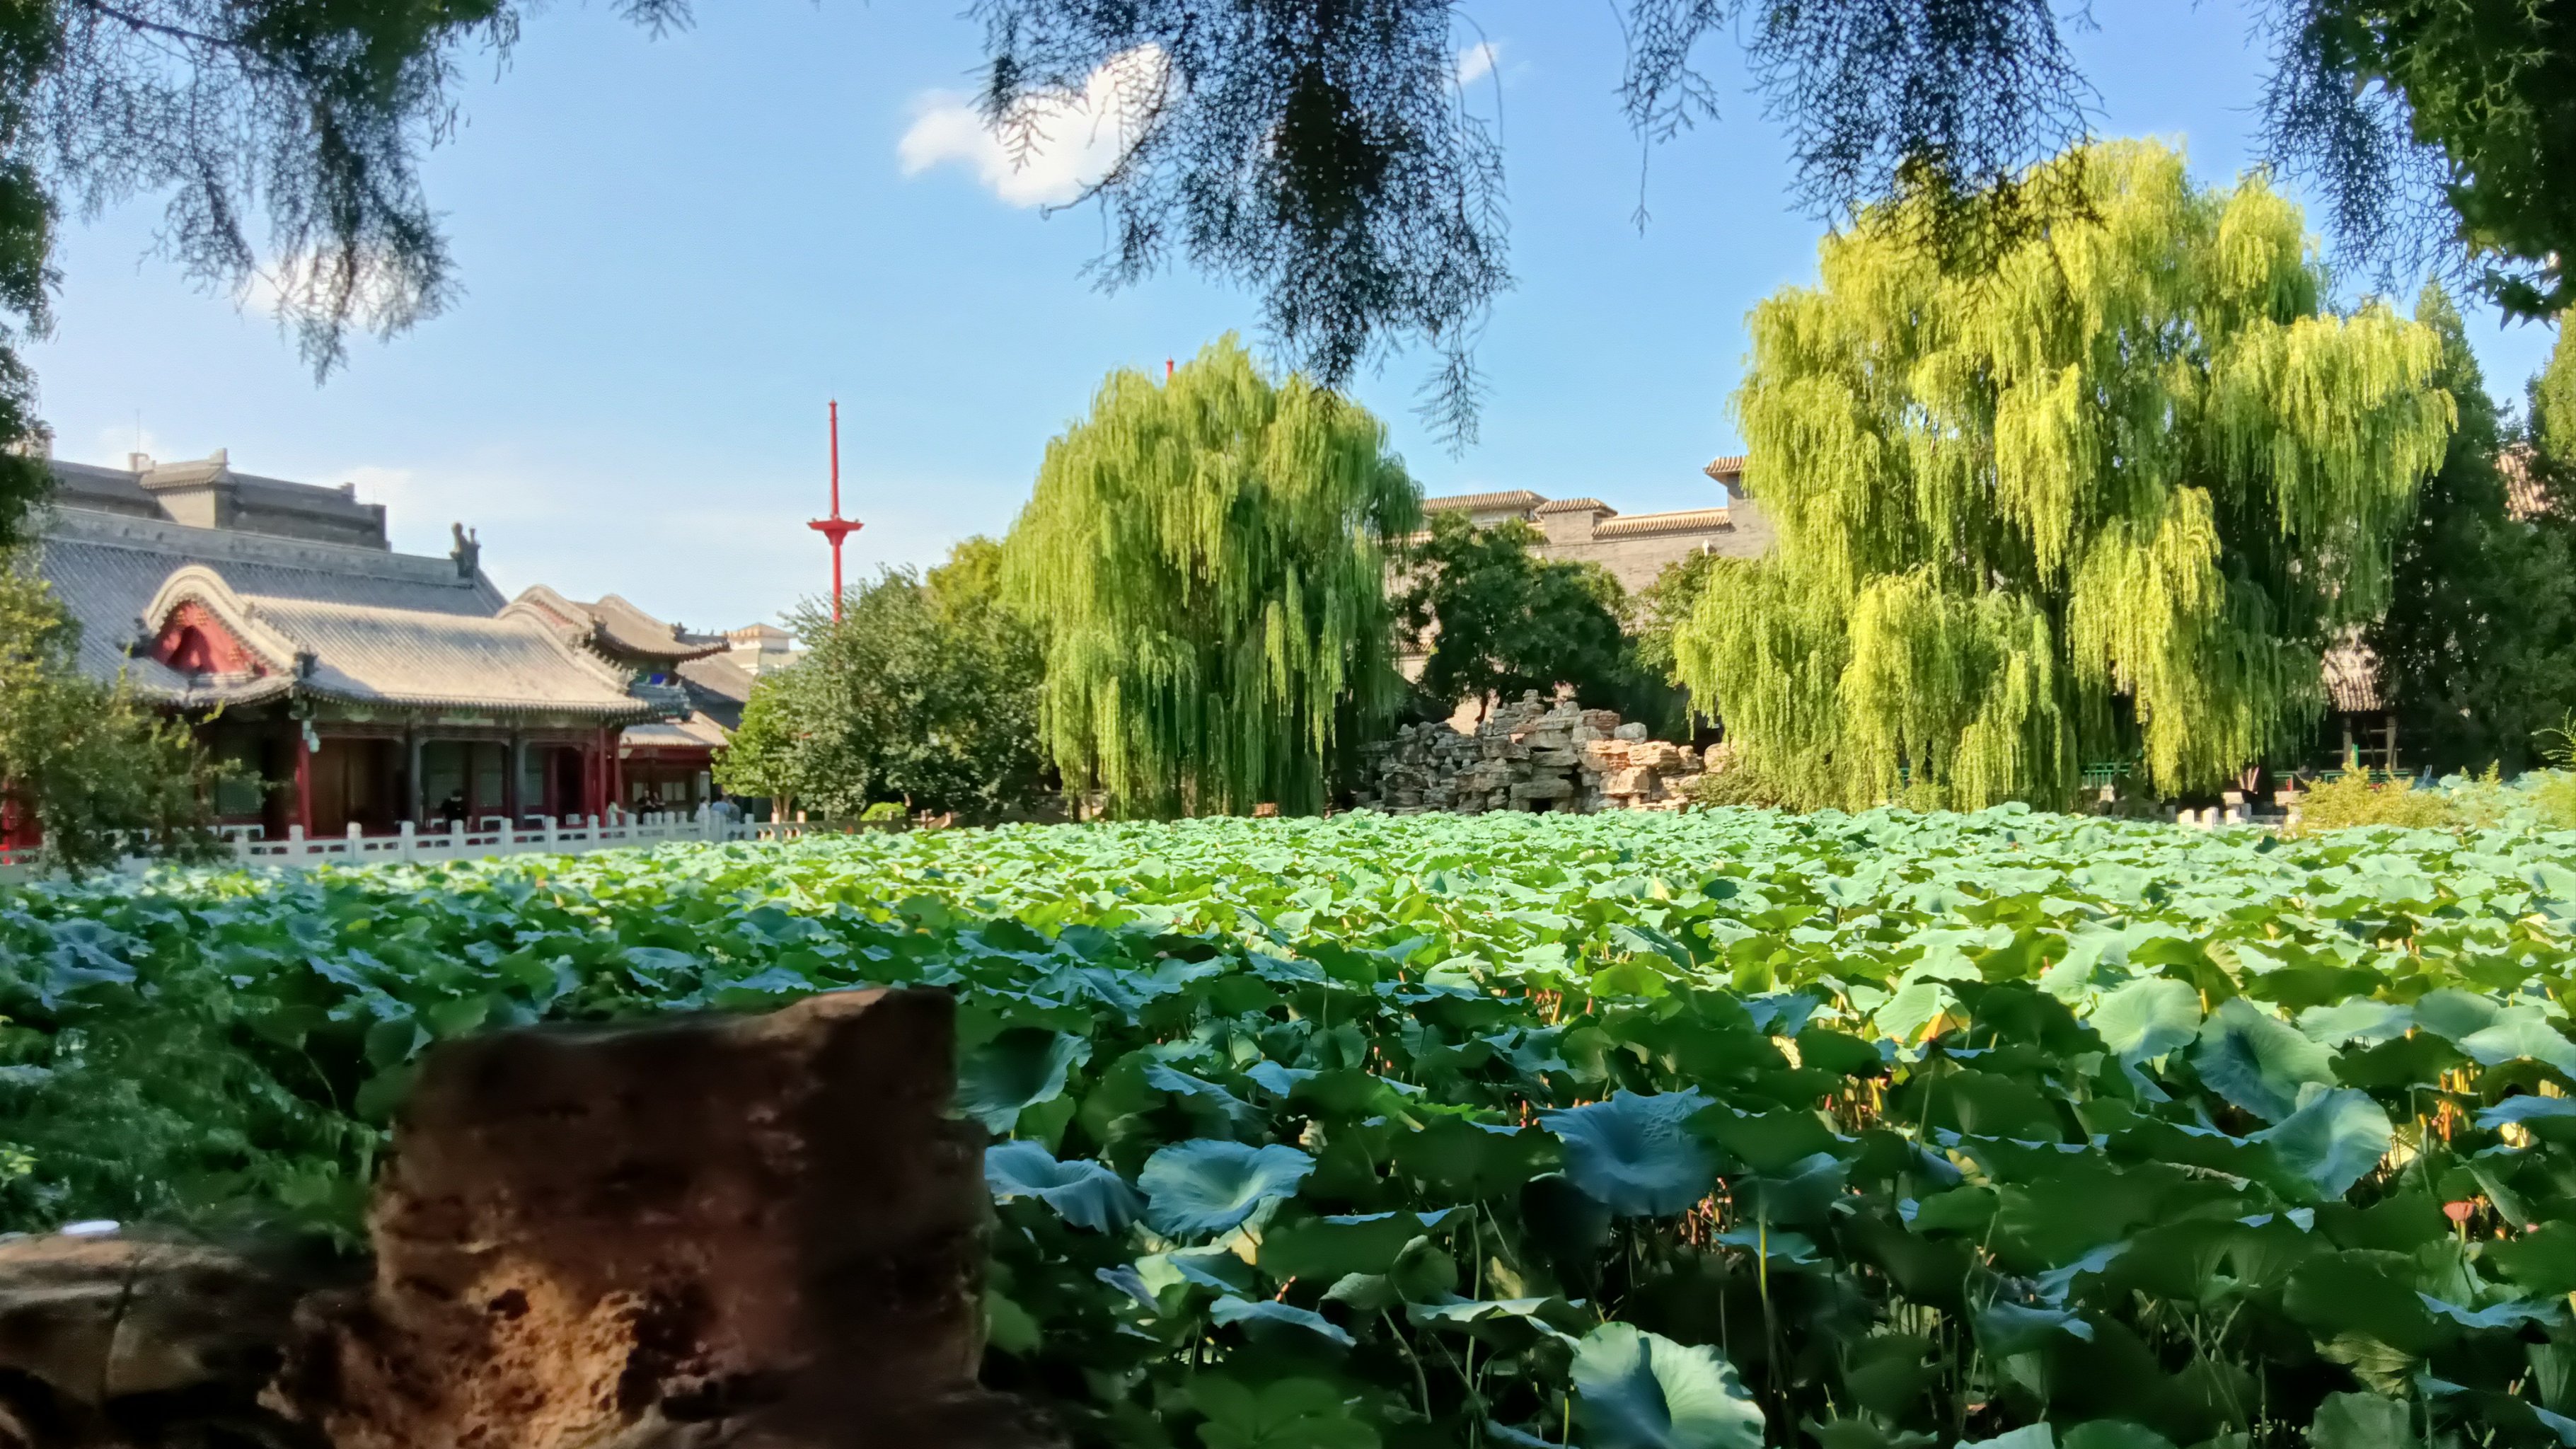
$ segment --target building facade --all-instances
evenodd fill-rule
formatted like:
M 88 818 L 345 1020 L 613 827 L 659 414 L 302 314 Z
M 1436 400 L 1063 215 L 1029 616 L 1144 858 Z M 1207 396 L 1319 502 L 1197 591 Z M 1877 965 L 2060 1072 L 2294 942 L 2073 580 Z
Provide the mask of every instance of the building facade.
M 713 781 L 713 760 L 739 724 L 741 700 L 723 697 L 690 678 L 693 667 L 719 661 L 735 647 L 727 635 L 694 635 L 678 624 L 665 622 L 615 594 L 591 602 L 571 601 L 548 587 L 524 589 L 517 600 L 556 622 L 568 639 L 627 673 L 644 690 L 677 705 L 658 718 L 626 726 L 618 738 L 621 786 L 618 804 L 631 812 L 692 811 L 721 797 Z
M 1719 458 L 1702 471 L 1719 486 L 1715 507 L 1625 515 L 1596 498 L 1550 499 L 1526 489 L 1425 499 L 1428 512 L 1464 512 L 1481 528 L 1515 519 L 1535 525 L 1544 538 L 1532 551 L 1546 559 L 1599 564 L 1631 594 L 1652 585 L 1668 566 L 1699 553 L 1751 559 L 1770 548 L 1774 532 L 1757 504 L 1742 491 L 1743 458 Z
M 125 678 L 141 696 L 189 721 L 212 754 L 244 768 L 214 803 L 222 824 L 274 836 L 390 832 L 400 823 L 598 815 L 623 798 L 619 741 L 627 727 L 685 716 L 686 694 L 571 638 L 562 620 L 526 600 L 505 600 L 480 568 L 478 542 L 459 525 L 447 557 L 400 554 L 389 545 L 382 506 L 358 503 L 351 487 L 328 488 L 236 473 L 223 455 L 172 465 L 136 455 L 121 469 L 54 461 L 55 494 L 37 533 L 37 567 L 81 629 L 81 668 L 101 679 Z

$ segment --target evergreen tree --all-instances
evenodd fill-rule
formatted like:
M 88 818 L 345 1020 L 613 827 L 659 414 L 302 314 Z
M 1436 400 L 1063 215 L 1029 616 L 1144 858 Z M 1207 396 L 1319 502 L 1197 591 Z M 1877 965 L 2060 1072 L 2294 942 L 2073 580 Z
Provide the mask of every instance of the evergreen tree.
M 1418 526 L 1419 496 L 1374 416 L 1296 375 L 1274 383 L 1230 335 L 1160 382 L 1133 371 L 1113 373 L 1096 396 L 1090 417 L 1050 443 L 1031 499 L 1006 543 L 1006 584 L 1019 607 L 1047 631 L 1043 719 L 1046 745 L 1071 791 L 1103 790 L 1113 811 L 1128 815 L 1241 813 L 1267 802 L 1291 813 L 1320 809 L 1337 750 L 1380 726 L 1402 700 L 1402 683 L 1392 667 L 1393 620 L 1385 589 L 1391 544 Z
M 1515 699 L 1528 690 L 1550 695 L 1562 683 L 1586 706 L 1632 711 L 1647 692 L 1619 616 L 1626 599 L 1616 580 L 1598 566 L 1538 558 L 1531 551 L 1541 535 L 1519 518 L 1479 529 L 1464 512 L 1444 511 L 1432 515 L 1427 533 L 1407 551 L 1408 582 L 1398 602 L 1398 615 L 1411 637 L 1430 639 L 1431 648 L 1416 686 L 1429 712 L 1445 718 L 1461 700 Z
M 1629 597 L 1625 622 L 1634 643 L 1636 665 L 1647 680 L 1664 686 L 1655 728 L 1659 738 L 1679 738 L 1712 716 L 1712 711 L 1688 693 L 1674 643 L 1681 628 L 1693 616 L 1720 556 L 1699 551 L 1668 564 L 1650 585 Z
M 2227 192 L 2194 189 L 2179 155 L 2148 142 L 2072 150 L 2026 184 L 2083 200 L 1976 276 L 1949 273 L 1909 243 L 1905 201 L 1875 210 L 1822 245 L 1822 285 L 1777 293 L 1752 314 L 1753 361 L 1736 401 L 1749 446 L 1747 482 L 1777 518 L 1779 550 L 1763 561 L 1720 563 L 1677 649 L 1693 692 L 1715 701 L 1746 760 L 1790 800 L 1854 805 L 1897 796 L 1969 807 L 2003 799 L 2067 802 L 2083 765 L 2136 754 L 2159 793 L 2211 787 L 2304 734 L 2320 711 L 2322 644 L 2387 607 L 2390 541 L 2411 515 L 2416 484 L 2442 460 L 2453 404 L 2437 385 L 2440 336 L 2374 305 L 2342 317 L 2321 306 L 2325 282 L 2296 208 L 2252 175 Z
M 2549 364 L 2529 385 L 2530 441 L 2542 472 L 2533 480 L 2545 489 L 2557 489 L 2556 498 L 2564 501 L 2566 485 L 2576 481 L 2576 335 L 2571 335 L 2569 322 L 2576 317 L 2574 309 L 2557 318 L 2558 333 Z
M 2455 398 L 2460 418 L 2441 467 L 2421 489 L 2417 514 L 2395 547 L 2390 607 L 2365 637 L 2379 659 L 2379 686 L 2397 715 L 2405 756 L 2431 763 L 2438 771 L 2477 770 L 2491 763 L 2519 771 L 2541 758 L 2540 732 L 2558 725 L 2576 704 L 2576 574 L 2568 523 L 2546 513 L 2526 520 L 2513 517 L 2506 470 L 2531 464 L 2508 453 L 2519 444 L 2488 392 L 2455 308 L 2437 286 L 2425 289 L 2416 316 L 2440 335 L 2444 349 L 2437 382 Z

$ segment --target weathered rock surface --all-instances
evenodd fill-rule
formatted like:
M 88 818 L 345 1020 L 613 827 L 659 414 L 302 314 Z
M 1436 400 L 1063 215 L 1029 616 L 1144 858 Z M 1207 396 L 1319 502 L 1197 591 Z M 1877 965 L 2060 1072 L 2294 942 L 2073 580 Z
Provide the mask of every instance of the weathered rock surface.
M 728 1445 L 802 1449 L 1038 1443 L 1046 1436 L 1013 1402 L 976 1390 L 983 1226 L 988 1215 L 977 1129 L 946 1117 L 954 1074 L 951 1000 L 932 990 L 821 995 L 767 1017 L 690 1020 L 609 1030 L 516 1032 L 446 1044 L 427 1059 L 371 1217 L 377 1271 L 365 1292 L 308 1301 L 297 1346 L 270 1400 L 342 1449 L 617 1449 Z
M 260 1390 L 277 1368 L 296 1304 L 312 1280 L 277 1263 L 259 1262 L 213 1246 L 108 1235 L 26 1237 L 0 1242 L 0 1449 L 149 1449 L 160 1445 L 304 1446 L 315 1440 L 258 1404 Z
M 696 1018 L 611 1030 L 513 1032 L 441 1046 L 426 1061 L 371 1214 L 374 1271 L 329 1282 L 304 1267 L 197 1244 L 106 1234 L 0 1240 L 0 1449 L 912 1449 L 1031 1449 L 1053 1439 L 1016 1401 L 979 1391 L 982 1237 L 989 1214 L 978 1129 L 947 1117 L 954 1076 L 952 1002 L 937 991 L 826 994 L 764 1018 Z

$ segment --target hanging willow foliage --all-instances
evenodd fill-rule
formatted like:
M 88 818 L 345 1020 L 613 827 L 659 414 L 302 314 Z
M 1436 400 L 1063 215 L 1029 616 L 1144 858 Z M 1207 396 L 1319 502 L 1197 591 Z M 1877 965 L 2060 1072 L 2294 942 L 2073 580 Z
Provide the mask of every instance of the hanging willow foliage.
M 1977 275 L 1948 274 L 1912 244 L 1903 200 L 1869 213 L 1821 247 L 1821 286 L 1779 292 L 1752 313 L 1752 365 L 1735 401 L 1749 448 L 1747 488 L 1778 521 L 1779 549 L 1760 561 L 1723 563 L 1675 643 L 1685 681 L 1717 704 L 1746 761 L 1788 800 L 1855 806 L 1898 796 L 1972 809 L 2002 799 L 2066 803 L 2085 764 L 2135 757 L 2160 793 L 2211 787 L 2310 728 L 2322 707 L 2320 652 L 2336 632 L 2375 617 L 2388 601 L 2391 542 L 2453 426 L 2453 400 L 2435 384 L 2440 338 L 2374 303 L 2345 316 L 2323 308 L 2325 280 L 2297 209 L 2253 176 L 2226 192 L 2194 189 L 2178 154 L 2149 142 L 2082 147 L 2042 167 L 2029 189 L 2085 202 Z
M 1159 383 L 1133 370 L 1114 373 L 1097 394 L 1090 417 L 1050 444 L 1032 497 L 1007 542 L 1007 586 L 1049 633 L 1043 711 L 1046 742 L 1071 791 L 1099 789 L 1123 815 L 1240 814 L 1265 801 L 1293 814 L 1320 810 L 1335 744 L 1386 719 L 1401 700 L 1386 590 L 1388 544 L 1419 527 L 1419 496 L 1378 421 L 1362 408 L 1297 376 L 1274 384 L 1230 335 Z

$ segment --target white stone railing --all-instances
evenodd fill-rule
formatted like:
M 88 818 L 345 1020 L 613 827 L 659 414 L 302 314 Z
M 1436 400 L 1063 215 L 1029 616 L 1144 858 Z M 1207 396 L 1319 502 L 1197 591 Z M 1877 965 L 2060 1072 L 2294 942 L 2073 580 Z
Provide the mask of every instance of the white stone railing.
M 801 821 L 778 822 L 725 821 L 703 807 L 695 813 L 653 812 L 633 816 L 613 809 L 606 817 L 539 818 L 535 825 L 513 825 L 498 817 L 419 828 L 406 821 L 393 834 L 368 834 L 353 823 L 344 834 L 307 837 L 299 827 L 291 827 L 285 839 L 266 839 L 256 827 L 232 827 L 222 831 L 233 859 L 243 866 L 298 870 L 324 865 L 347 866 L 386 863 L 438 863 L 528 854 L 579 854 L 601 849 L 640 848 L 669 843 L 791 839 L 822 827 Z M 41 851 L 0 851 L 0 880 L 15 878 L 40 867 Z M 136 872 L 149 866 L 145 858 L 129 857 L 120 868 Z

